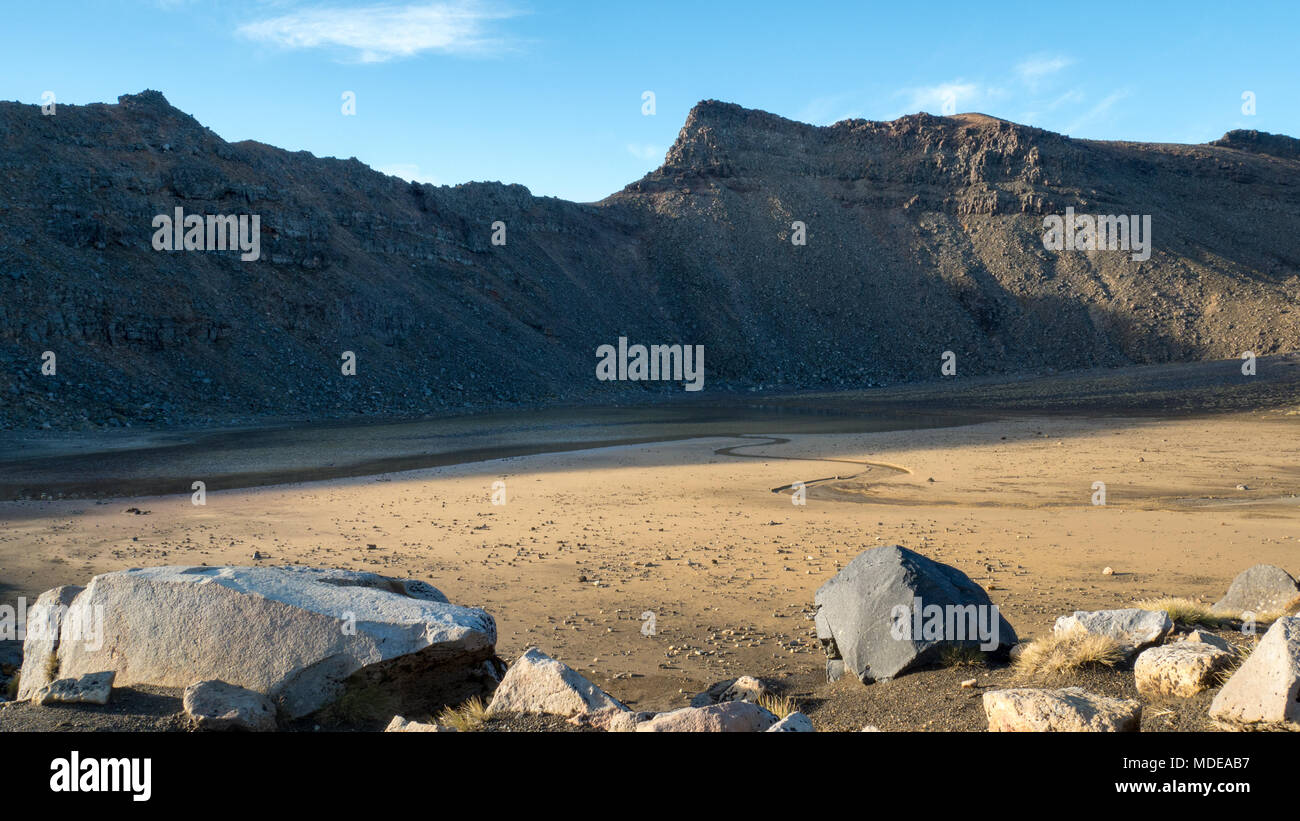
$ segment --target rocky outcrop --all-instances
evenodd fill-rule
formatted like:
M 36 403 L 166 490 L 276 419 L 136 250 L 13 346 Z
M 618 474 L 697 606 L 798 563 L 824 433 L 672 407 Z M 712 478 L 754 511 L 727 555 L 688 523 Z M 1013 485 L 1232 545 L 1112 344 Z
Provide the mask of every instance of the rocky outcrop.
M 815 593 L 815 630 L 831 661 L 843 660 L 843 667 L 865 683 L 894 677 L 906 671 L 936 661 L 944 647 L 970 647 L 1004 654 L 1018 641 L 1015 633 L 980 586 L 956 568 L 939 563 L 899 546 L 882 546 L 862 552 Z
M 389 717 L 402 705 L 426 711 L 488 692 L 496 683 L 494 619 L 485 611 L 454 605 L 428 583 L 349 571 L 291 567 L 171 567 L 124 570 L 97 576 L 71 600 L 55 656 L 59 677 L 72 677 L 105 670 L 116 671 L 118 687 L 139 683 L 182 688 L 201 680 L 216 679 L 269 696 L 283 718 L 297 718 L 326 707 L 351 690 L 350 706 L 371 705 L 369 718 Z M 94 640 L 70 640 L 70 625 L 89 622 L 98 626 Z

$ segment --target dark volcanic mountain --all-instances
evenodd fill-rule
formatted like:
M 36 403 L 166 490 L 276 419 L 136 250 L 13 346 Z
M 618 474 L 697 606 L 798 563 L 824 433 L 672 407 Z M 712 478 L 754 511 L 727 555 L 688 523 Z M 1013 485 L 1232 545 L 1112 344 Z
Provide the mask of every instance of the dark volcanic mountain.
M 50 117 L 34 106 L 0 102 L 0 427 L 168 423 L 286 415 L 412 414 L 502 404 L 626 399 L 681 391 L 681 385 L 597 382 L 595 347 L 618 341 L 705 345 L 706 389 L 854 387 L 938 378 L 942 351 L 954 351 L 960 376 L 1232 357 L 1300 348 L 1300 140 L 1246 131 L 1198 146 L 1085 141 L 978 115 L 905 117 L 892 122 L 847 121 L 820 128 L 710 100 L 695 107 L 661 168 L 598 204 L 532 197 L 523 186 L 480 182 L 449 187 L 409 184 L 351 160 L 322 159 L 253 142 L 227 143 L 151 90 L 111 105 L 62 106 Z M 1135 261 L 1125 251 L 1053 252 L 1042 247 L 1043 217 L 1069 208 L 1084 214 L 1150 214 L 1154 241 L 1149 261 Z M 236 252 L 155 252 L 152 219 L 180 207 L 188 214 L 258 214 L 261 221 L 261 259 L 243 263 Z M 357 376 L 341 375 L 340 354 L 356 352 Z M 57 353 L 57 375 L 40 375 L 42 352 Z M 807 245 L 789 242 L 795 220 L 807 225 Z M 508 226 L 505 246 L 491 244 L 493 221 Z

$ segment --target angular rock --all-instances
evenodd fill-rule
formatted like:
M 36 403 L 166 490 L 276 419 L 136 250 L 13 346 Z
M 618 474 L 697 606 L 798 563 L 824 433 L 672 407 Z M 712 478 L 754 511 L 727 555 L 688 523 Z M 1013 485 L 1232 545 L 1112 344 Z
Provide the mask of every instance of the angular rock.
M 1142 650 L 1161 643 L 1173 631 L 1174 625 L 1165 611 L 1154 611 L 1129 608 L 1122 609 L 1095 611 L 1075 611 L 1072 615 L 1059 617 L 1056 621 L 1053 630 L 1057 634 L 1080 630 L 1093 634 L 1104 635 L 1116 641 L 1130 658 Z
M 1019 688 L 988 691 L 982 696 L 990 732 L 1116 732 L 1139 731 L 1142 705 L 1137 701 L 1112 698 L 1091 694 L 1078 687 L 1070 687 L 1058 690 Z
M 732 701 L 747 701 L 757 703 L 762 696 L 770 692 L 769 688 L 760 680 L 751 676 L 742 676 L 737 678 L 716 683 L 704 692 L 697 695 L 692 699 L 690 706 L 697 707 Z
M 550 657 L 535 647 L 530 647 L 508 669 L 486 710 L 489 715 L 500 712 L 534 713 L 558 715 L 566 717 L 613 708 L 627 712 L 627 707 L 568 666 Z
M 1216 612 L 1236 616 L 1249 612 L 1259 615 L 1278 612 L 1292 604 L 1300 597 L 1300 586 L 1293 577 L 1280 567 L 1264 564 L 1257 564 L 1240 573 L 1233 581 L 1224 597 L 1214 604 L 1212 609 Z
M 767 729 L 766 732 L 813 732 L 815 731 L 810 719 L 806 715 L 801 712 L 796 711 L 788 715 Z
M 733 701 L 704 707 L 686 707 L 672 711 L 658 714 L 646 721 L 639 722 L 636 726 L 636 732 L 763 732 L 778 722 L 777 716 L 751 702 Z
M 589 726 L 609 732 L 633 732 L 638 724 L 654 717 L 656 713 L 643 711 L 634 712 L 614 707 L 608 707 L 592 712 L 576 714 L 569 719 L 569 723 L 579 726 Z
M 75 678 L 61 678 L 42 687 L 32 696 L 31 701 L 36 704 L 43 705 L 54 703 L 70 703 L 104 705 L 108 702 L 112 690 L 115 674 L 111 670 L 79 676 Z
M 58 671 L 58 658 L 57 653 L 62 623 L 73 600 L 84 588 L 79 586 L 65 585 L 43 592 L 28 610 L 26 638 L 23 644 L 22 664 L 16 700 L 23 701 L 33 698 L 38 691 L 53 681 Z M 78 636 L 83 641 L 87 636 Z
M 833 683 L 842 678 L 845 672 L 845 664 L 843 659 L 828 659 L 826 663 L 826 676 L 828 683 Z
M 844 659 L 844 669 L 856 675 L 863 683 L 890 678 L 935 661 L 945 645 L 978 647 L 987 640 L 987 650 L 1004 653 L 1017 642 L 1015 632 L 994 606 L 984 590 L 958 569 L 932 560 L 900 546 L 881 546 L 864 551 L 818 590 L 816 596 L 818 634 L 830 633 L 822 643 Z M 933 609 L 942 616 L 938 621 L 925 616 Z M 913 615 L 917 604 L 922 608 L 920 618 Z
M 1210 716 L 1221 725 L 1233 729 L 1282 729 L 1300 731 L 1300 617 L 1278 619 L 1269 629 L 1249 657 L 1234 673 L 1215 697 L 1210 708 Z
M 193 567 L 171 566 L 120 571 L 97 576 L 74 598 L 63 623 L 56 656 L 61 677 L 115 669 L 119 686 L 141 683 L 179 688 L 214 678 L 270 696 L 283 718 L 294 719 L 329 705 L 347 691 L 359 696 L 347 703 L 366 706 L 376 719 L 405 709 L 427 713 L 487 692 L 494 685 L 496 624 L 483 610 L 451 605 L 441 593 L 426 583 L 351 571 L 297 567 Z M 70 625 L 87 620 L 102 622 L 102 642 L 68 641 Z
M 401 716 L 394 716 L 390 722 L 385 728 L 383 732 L 457 732 L 454 728 L 441 725 L 410 721 Z
M 1220 636 L 1205 630 L 1194 630 L 1185 637 L 1183 641 L 1190 642 L 1198 642 L 1210 645 L 1234 655 L 1238 655 L 1240 651 L 1232 644 Z
M 1138 656 L 1134 665 L 1135 682 L 1139 692 L 1148 697 L 1176 696 L 1184 699 L 1217 685 L 1216 674 L 1228 665 L 1233 657 L 1231 652 L 1204 642 L 1184 641 L 1147 649 Z
M 184 711 L 196 728 L 201 730 L 226 731 L 270 732 L 277 729 L 276 711 L 271 699 L 261 693 L 217 680 L 208 680 L 193 684 L 184 691 L 182 702 Z

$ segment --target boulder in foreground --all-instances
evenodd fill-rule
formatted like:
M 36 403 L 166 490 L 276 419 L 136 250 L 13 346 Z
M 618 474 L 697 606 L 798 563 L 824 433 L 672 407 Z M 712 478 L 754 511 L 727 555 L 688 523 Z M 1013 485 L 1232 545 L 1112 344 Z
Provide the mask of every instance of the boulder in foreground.
M 274 731 L 277 727 L 276 710 L 272 701 L 264 694 L 216 680 L 208 680 L 193 684 L 184 691 L 182 702 L 184 711 L 196 728 L 202 730 L 263 732 Z
M 1141 704 L 1135 701 L 1089 694 L 1077 686 L 1057 690 L 1022 688 L 989 691 L 982 695 L 990 732 L 1123 732 L 1140 730 Z
M 956 568 L 932 560 L 900 546 L 880 546 L 861 553 L 815 593 L 817 635 L 831 660 L 843 660 L 843 669 L 856 675 L 863 683 L 890 679 L 908 670 L 937 661 L 943 646 L 966 646 L 1004 654 L 1018 642 L 1014 631 L 994 606 L 985 590 Z
M 1282 729 L 1300 731 L 1300 617 L 1278 619 L 1269 629 L 1249 657 L 1234 673 L 1215 697 L 1210 708 L 1210 716 L 1222 726 L 1232 729 Z
M 171 566 L 113 572 L 94 577 L 73 599 L 63 620 L 58 647 L 25 643 L 25 663 L 49 664 L 68 678 L 113 669 L 119 687 L 138 683 L 184 688 L 197 681 L 216 679 L 270 696 L 282 717 L 292 719 L 318 711 L 348 693 L 349 717 L 385 719 L 407 707 L 412 712 L 428 712 L 486 693 L 496 682 L 495 621 L 483 610 L 453 605 L 428 583 L 352 571 L 298 567 L 197 567 Z M 89 623 L 97 626 L 92 636 L 73 639 L 72 628 Z
M 1216 675 L 1233 660 L 1234 653 L 1203 642 L 1183 641 L 1145 650 L 1138 656 L 1134 665 L 1135 682 L 1139 692 L 1146 697 L 1172 696 L 1187 698 L 1216 685 Z
M 585 713 L 593 713 L 611 708 L 621 711 L 629 711 L 627 707 L 568 666 L 550 657 L 535 647 L 530 647 L 508 669 L 487 708 L 488 715 L 503 712 L 547 714 L 569 717 Z
M 1233 581 L 1224 597 L 1214 604 L 1212 609 L 1218 613 L 1236 616 L 1249 612 L 1257 615 L 1276 613 L 1293 604 L 1300 598 L 1300 587 L 1292 576 L 1280 567 L 1264 564 L 1257 564 L 1240 573 Z
M 1095 611 L 1075 611 L 1072 615 L 1059 617 L 1054 624 L 1053 632 L 1059 634 L 1080 630 L 1088 633 L 1105 636 L 1115 641 L 1130 659 L 1141 650 L 1160 644 L 1175 628 L 1167 612 L 1128 608 L 1122 609 Z
M 815 731 L 810 719 L 804 713 L 796 711 L 791 713 L 767 729 L 766 732 L 813 732 Z
M 82 675 L 74 678 L 61 678 L 39 688 L 31 699 L 33 703 L 40 705 L 58 703 L 106 705 L 109 701 L 114 681 L 115 674 L 110 671 Z
M 764 732 L 779 722 L 777 716 L 753 703 L 744 701 L 731 701 L 702 707 L 686 707 L 672 711 L 658 714 L 648 720 L 639 722 L 635 728 L 635 732 Z

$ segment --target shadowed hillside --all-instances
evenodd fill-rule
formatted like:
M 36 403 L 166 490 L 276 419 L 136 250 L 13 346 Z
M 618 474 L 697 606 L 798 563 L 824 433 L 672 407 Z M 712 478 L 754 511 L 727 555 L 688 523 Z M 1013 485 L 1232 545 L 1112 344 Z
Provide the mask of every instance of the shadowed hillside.
M 904 117 L 892 122 L 845 121 L 822 129 L 712 100 L 696 105 L 661 168 L 598 204 L 532 197 L 523 186 L 481 183 L 441 187 L 405 183 L 352 160 L 321 159 L 252 142 L 228 143 L 150 90 L 109 105 L 61 106 L 53 117 L 32 106 L 0 102 L 0 427 L 184 423 L 292 415 L 417 414 L 473 407 L 681 395 L 680 385 L 597 382 L 594 348 L 618 341 L 705 345 L 706 389 L 856 388 L 938 378 L 941 352 L 956 352 L 959 376 L 1232 357 L 1300 348 L 1300 313 L 1292 307 L 1300 278 L 1300 141 L 1245 131 L 1202 146 L 1083 141 L 978 115 Z M 1124 251 L 1050 252 L 1041 243 L 1043 217 L 1069 207 L 1086 214 L 1150 214 L 1154 241 L 1149 261 L 1135 261 Z M 151 247 L 153 217 L 181 207 L 189 214 L 258 214 L 262 258 L 242 263 L 237 252 L 161 252 Z M 357 376 L 340 374 L 340 353 L 357 354 Z M 57 353 L 57 375 L 41 376 L 41 353 Z M 807 226 L 807 245 L 789 242 L 795 220 Z M 491 244 L 493 222 L 506 222 L 506 245 Z

